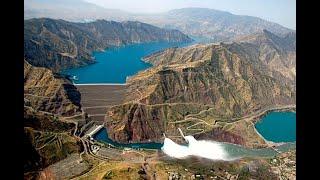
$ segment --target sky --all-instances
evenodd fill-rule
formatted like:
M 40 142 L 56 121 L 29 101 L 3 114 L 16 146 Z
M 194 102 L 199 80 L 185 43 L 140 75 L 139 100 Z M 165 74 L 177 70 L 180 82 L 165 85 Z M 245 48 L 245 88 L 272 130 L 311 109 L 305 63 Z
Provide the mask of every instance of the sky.
M 259 17 L 269 21 L 275 22 L 292 29 L 296 29 L 296 0 L 84 0 L 92 3 L 102 6 L 106 8 L 114 9 L 118 9 L 130 12 L 139 13 L 158 13 L 163 12 L 174 9 L 190 7 L 198 7 L 209 8 L 218 10 L 227 11 L 234 14 L 241 15 L 246 15 Z

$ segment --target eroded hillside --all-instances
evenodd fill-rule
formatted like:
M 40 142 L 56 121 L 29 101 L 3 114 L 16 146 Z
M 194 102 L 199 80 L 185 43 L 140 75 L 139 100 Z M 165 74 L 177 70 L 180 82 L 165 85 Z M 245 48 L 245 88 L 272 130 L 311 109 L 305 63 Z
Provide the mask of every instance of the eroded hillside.
M 62 77 L 55 75 L 50 69 L 34 67 L 24 60 L 24 118 L 23 122 L 24 126 L 24 148 L 25 152 L 24 167 L 25 178 L 30 179 L 37 177 L 39 172 L 46 167 L 63 159 L 74 153 L 80 153 L 83 149 L 81 141 L 73 136 L 77 128 L 75 122 L 69 122 L 62 120 L 61 116 L 68 116 L 81 115 L 80 102 L 81 98 L 80 94 L 70 81 Z
M 81 112 L 81 107 L 80 103 L 81 97 L 80 93 L 77 91 L 76 87 L 72 85 L 71 81 L 53 73 L 51 70 L 45 68 L 35 67 L 31 65 L 25 60 L 24 63 L 24 104 L 29 107 L 35 110 L 39 111 L 43 111 L 55 114 L 62 115 L 74 115 Z
M 295 57 L 289 64 L 284 64 L 291 56 L 289 55 L 284 58 L 272 58 L 268 55 L 269 51 L 264 54 L 261 52 L 266 43 L 256 44 L 249 42 L 240 42 L 242 43 L 198 45 L 184 48 L 172 48 L 146 57 L 145 61 L 152 63 L 153 67 L 137 74 L 127 81 L 129 87 L 126 99 L 127 103 L 113 107 L 108 113 L 106 119 L 109 136 L 115 140 L 122 142 L 160 141 L 163 133 L 173 136 L 178 135 L 177 128 L 179 127 L 188 134 L 202 134 L 215 132 L 217 140 L 224 141 L 250 146 L 254 146 L 265 143 L 255 132 L 252 121 L 245 120 L 254 117 L 254 115 L 274 107 L 283 107 L 295 104 L 295 90 L 293 83 L 296 75 L 289 72 L 295 63 Z M 272 46 L 272 50 L 284 56 L 288 51 L 282 51 Z M 274 68 L 273 64 L 283 64 L 282 69 Z M 248 50 L 248 45 L 256 48 Z

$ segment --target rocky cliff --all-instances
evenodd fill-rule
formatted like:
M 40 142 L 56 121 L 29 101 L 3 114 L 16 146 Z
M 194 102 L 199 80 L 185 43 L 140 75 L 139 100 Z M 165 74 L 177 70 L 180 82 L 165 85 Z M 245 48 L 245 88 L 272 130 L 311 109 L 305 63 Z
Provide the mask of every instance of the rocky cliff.
M 35 67 L 31 65 L 25 60 L 24 63 L 24 105 L 34 109 L 38 111 L 43 111 L 54 114 L 61 115 L 68 115 L 66 116 L 74 115 L 81 112 L 81 107 L 80 103 L 81 97 L 79 91 L 77 91 L 76 87 L 72 85 L 71 81 L 54 73 L 50 70 L 45 68 Z
M 266 109 L 270 107 L 295 104 L 295 89 L 292 85 L 295 74 L 276 76 L 274 74 L 288 73 L 282 69 L 280 70 L 269 64 L 268 60 L 272 59 L 273 64 L 287 63 L 285 59 L 274 58 L 267 58 L 260 52 L 260 56 L 256 56 L 263 48 L 256 44 L 246 42 L 242 43 L 198 45 L 182 48 L 171 48 L 146 57 L 144 61 L 151 62 L 154 66 L 128 79 L 129 88 L 125 104 L 112 107 L 106 118 L 109 136 L 115 140 L 122 142 L 153 141 L 160 141 L 163 132 L 169 135 L 178 135 L 177 128 L 179 127 L 188 134 L 202 134 L 207 132 L 214 135 L 215 139 L 250 146 L 265 143 L 255 132 L 253 124 L 246 121 L 237 121 L 243 117 L 247 116 L 256 111 Z M 256 48 L 254 50 L 247 50 L 248 45 Z M 291 64 L 295 64 L 294 58 Z M 285 70 L 289 71 L 290 67 Z
M 24 145 L 25 154 L 24 165 L 25 177 L 36 177 L 39 170 L 43 169 L 49 165 L 67 157 L 70 153 L 79 153 L 82 149 L 81 142 L 72 135 L 75 130 L 75 124 L 66 122 L 61 120 L 61 116 L 71 116 L 82 113 L 80 104 L 81 96 L 74 85 L 73 86 L 69 80 L 54 73 L 50 70 L 45 68 L 31 66 L 25 59 L 24 64 Z
M 98 20 L 94 22 L 86 23 L 79 23 L 69 22 L 62 20 L 57 20 L 45 18 L 38 19 L 25 20 L 24 29 L 24 55 L 29 63 L 35 66 L 47 67 L 55 71 L 66 68 L 86 65 L 95 62 L 91 54 L 93 50 L 102 50 L 110 46 L 117 45 L 115 46 L 132 43 L 158 41 L 190 41 L 191 39 L 187 36 L 176 30 L 167 30 L 143 23 L 134 21 L 118 22 L 112 21 Z
M 285 34 L 282 36 L 278 36 L 264 29 L 262 32 L 251 34 L 253 35 L 239 37 L 235 40 L 239 43 L 238 44 L 234 44 L 228 48 L 231 50 L 243 49 L 245 52 L 247 57 L 251 59 L 252 62 L 258 61 L 255 65 L 260 66 L 260 70 L 263 71 L 269 75 L 280 80 L 284 83 L 288 83 L 295 86 L 296 76 L 296 33 L 292 32 Z M 242 46 L 239 48 L 236 46 Z

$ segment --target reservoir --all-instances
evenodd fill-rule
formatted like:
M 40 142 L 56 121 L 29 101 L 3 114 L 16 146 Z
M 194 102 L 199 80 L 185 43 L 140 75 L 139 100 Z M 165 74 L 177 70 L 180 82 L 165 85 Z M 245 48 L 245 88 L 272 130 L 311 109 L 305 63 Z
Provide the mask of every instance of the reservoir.
M 255 126 L 257 130 L 266 140 L 274 142 L 295 142 L 296 140 L 296 113 L 294 112 L 270 112 L 265 116 L 258 122 L 257 122 Z
M 152 66 L 150 64 L 143 61 L 142 62 L 142 58 L 152 53 L 172 47 L 181 47 L 193 44 L 198 42 L 197 40 L 192 42 L 152 42 L 146 43 L 132 44 L 116 47 L 111 47 L 107 49 L 103 52 L 93 52 L 93 56 L 95 57 L 96 63 L 86 66 L 78 68 L 74 68 L 65 70 L 60 73 L 77 77 L 74 83 L 79 84 L 102 83 L 125 83 L 128 76 L 131 76 L 142 70 L 144 70 Z

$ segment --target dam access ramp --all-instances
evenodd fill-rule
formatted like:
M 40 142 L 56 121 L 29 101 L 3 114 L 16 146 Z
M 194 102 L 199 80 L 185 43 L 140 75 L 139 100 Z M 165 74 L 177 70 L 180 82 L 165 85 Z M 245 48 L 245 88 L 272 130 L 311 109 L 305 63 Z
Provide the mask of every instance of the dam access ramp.
M 114 105 L 121 104 L 125 95 L 126 85 L 124 84 L 74 84 L 77 88 L 81 94 L 81 102 L 82 108 L 88 115 L 92 120 L 101 123 L 105 120 L 104 119 L 105 115 L 109 107 Z

